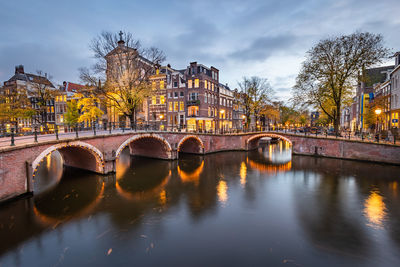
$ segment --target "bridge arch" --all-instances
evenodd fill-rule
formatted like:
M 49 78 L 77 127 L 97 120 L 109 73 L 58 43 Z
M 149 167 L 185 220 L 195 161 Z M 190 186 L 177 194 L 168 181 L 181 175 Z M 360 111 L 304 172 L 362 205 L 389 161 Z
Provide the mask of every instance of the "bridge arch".
M 104 167 L 105 163 L 104 158 L 102 152 L 92 145 L 84 142 L 78 141 L 73 141 L 75 142 L 60 143 L 49 147 L 40 153 L 35 159 L 32 163 L 32 175 L 35 176 L 37 170 L 43 160 L 50 154 L 55 151 L 58 151 L 61 155 L 63 159 L 65 165 L 88 170 L 99 173 L 104 173 Z
M 257 147 L 258 146 L 258 142 L 261 138 L 266 137 L 275 138 L 283 140 L 287 142 L 292 146 L 292 141 L 286 137 L 284 136 L 272 133 L 263 133 L 255 135 L 247 139 L 246 144 L 247 142 L 247 149 L 253 149 Z
M 123 150 L 123 149 L 129 146 L 131 155 L 136 155 L 155 158 L 168 159 L 172 159 L 172 150 L 171 146 L 167 140 L 161 136 L 157 134 L 138 134 L 129 138 L 122 143 L 119 147 L 116 152 L 116 157 L 117 159 Z
M 181 139 L 177 146 L 177 151 L 179 152 L 197 154 L 203 154 L 204 152 L 204 144 L 202 140 L 197 136 L 193 135 L 188 135 Z

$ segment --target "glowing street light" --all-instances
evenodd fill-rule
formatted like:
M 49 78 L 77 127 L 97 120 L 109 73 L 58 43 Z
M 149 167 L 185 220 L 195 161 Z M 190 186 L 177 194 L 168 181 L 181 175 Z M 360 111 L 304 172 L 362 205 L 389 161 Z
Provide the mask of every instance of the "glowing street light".
M 164 115 L 162 114 L 159 115 L 160 120 L 164 119 Z
M 378 120 L 380 113 L 381 115 L 382 111 L 380 108 L 377 108 L 375 111 L 376 116 L 377 114 L 376 125 L 376 131 L 375 129 L 376 135 L 376 139 L 378 143 L 379 141 L 379 135 L 378 131 L 379 125 L 379 118 Z

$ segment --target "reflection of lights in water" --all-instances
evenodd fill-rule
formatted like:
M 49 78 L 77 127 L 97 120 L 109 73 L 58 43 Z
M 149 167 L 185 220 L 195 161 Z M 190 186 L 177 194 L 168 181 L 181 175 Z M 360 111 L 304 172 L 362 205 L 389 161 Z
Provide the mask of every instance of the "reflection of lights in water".
M 40 194 L 49 190 L 57 185 L 60 181 L 62 177 L 63 171 L 63 160 L 60 153 L 57 151 L 55 151 L 43 158 L 43 164 L 39 165 L 36 172 L 34 173 L 33 178 L 34 184 L 33 182 L 34 190 L 35 194 Z
M 164 188 L 160 193 L 159 198 L 161 204 L 164 205 L 165 205 L 167 201 L 166 192 Z
M 266 155 L 266 151 L 262 153 L 273 163 L 277 163 L 282 164 L 290 161 L 292 156 L 291 146 L 290 146 L 289 142 L 283 141 L 279 141 L 278 144 L 272 144 L 268 145 L 268 155 Z
M 240 182 L 242 187 L 245 186 L 246 182 L 247 168 L 245 162 L 243 162 L 241 163 L 240 172 L 240 179 L 241 177 Z
M 375 190 L 370 193 L 369 197 L 365 200 L 364 207 L 364 213 L 370 223 L 368 225 L 374 228 L 382 228 L 383 226 L 383 222 L 385 218 L 386 214 L 386 209 L 384 201 L 383 203 L 383 198 L 379 193 L 379 191 Z
M 99 202 L 103 197 L 104 192 L 105 184 L 106 183 L 102 182 L 102 185 L 98 195 L 97 196 L 89 205 L 82 210 L 77 213 L 76 214 L 64 217 L 54 217 L 47 215 L 43 213 L 35 206 L 34 205 L 33 210 L 35 214 L 37 219 L 42 223 L 47 225 L 52 224 L 56 226 L 57 225 L 73 217 L 75 218 L 80 217 L 91 212 L 97 205 Z
M 126 172 L 129 168 L 130 167 L 130 163 L 131 157 L 129 153 L 129 149 L 124 149 L 120 154 L 117 160 L 116 161 L 116 179 L 118 180 L 123 177 Z
M 182 182 L 186 183 L 187 182 L 192 182 L 198 185 L 199 181 L 200 175 L 203 171 L 204 165 L 204 159 L 198 168 L 197 168 L 192 172 L 186 172 L 181 169 L 178 164 L 177 170 Z
M 219 201 L 223 203 L 227 203 L 226 202 L 228 198 L 228 194 L 227 193 L 228 187 L 226 182 L 222 180 L 220 180 L 217 187 L 217 192 Z
M 155 196 L 156 194 L 157 196 L 162 189 L 163 191 L 166 184 L 167 184 L 171 175 L 171 170 L 170 170 L 168 175 L 164 178 L 160 184 L 154 188 L 150 190 L 137 192 L 133 193 L 126 190 L 121 187 L 118 180 L 116 181 L 115 186 L 118 193 L 120 195 L 126 199 L 128 200 L 132 200 L 136 201 L 141 200 L 148 199 Z
M 390 187 L 393 192 L 394 196 L 397 196 L 398 192 L 398 183 L 399 182 L 395 181 L 391 183 L 390 182 Z
M 258 163 L 252 160 L 249 160 L 248 162 L 251 168 L 256 169 L 261 172 L 270 173 L 282 172 L 290 170 L 292 166 L 292 162 L 290 161 L 284 164 L 279 164 L 275 165 L 271 164 L 264 164 Z

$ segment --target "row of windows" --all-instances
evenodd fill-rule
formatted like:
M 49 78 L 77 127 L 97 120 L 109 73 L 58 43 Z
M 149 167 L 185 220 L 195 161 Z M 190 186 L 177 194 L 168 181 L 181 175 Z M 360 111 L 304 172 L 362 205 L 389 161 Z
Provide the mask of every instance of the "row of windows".
M 161 104 L 165 104 L 165 96 L 163 95 L 162 94 L 159 98 L 155 96 L 152 96 L 152 99 L 151 103 L 152 105 Z
M 56 96 L 55 100 L 57 101 L 55 102 L 67 102 L 67 96 L 65 95 L 63 96 Z
M 184 111 L 184 101 L 178 101 L 172 102 L 172 101 L 168 103 L 168 111 L 172 112 L 173 111 L 178 112 L 176 111 Z M 179 107 L 179 110 L 178 109 Z
M 168 98 L 178 98 L 178 94 L 180 98 L 181 97 L 184 97 L 184 92 L 182 91 L 178 92 L 180 93 L 176 92 L 169 92 L 168 94 Z

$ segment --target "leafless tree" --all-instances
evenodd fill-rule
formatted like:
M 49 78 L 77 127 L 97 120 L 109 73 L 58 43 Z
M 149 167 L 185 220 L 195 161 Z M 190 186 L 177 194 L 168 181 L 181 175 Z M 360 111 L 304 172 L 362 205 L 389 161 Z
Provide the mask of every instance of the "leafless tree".
M 295 85 L 293 89 L 293 98 L 296 103 L 308 106 L 313 106 L 323 111 L 333 122 L 336 133 L 338 133 L 342 106 L 345 102 L 349 101 L 353 93 L 353 89 L 359 77 L 359 73 L 364 69 L 380 63 L 389 55 L 389 50 L 383 46 L 383 36 L 370 33 L 357 32 L 352 34 L 329 38 L 321 41 L 307 52 L 306 60 L 303 64 Z

